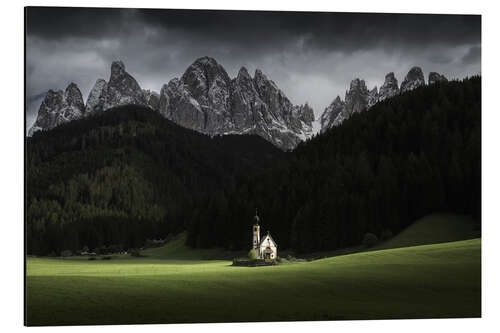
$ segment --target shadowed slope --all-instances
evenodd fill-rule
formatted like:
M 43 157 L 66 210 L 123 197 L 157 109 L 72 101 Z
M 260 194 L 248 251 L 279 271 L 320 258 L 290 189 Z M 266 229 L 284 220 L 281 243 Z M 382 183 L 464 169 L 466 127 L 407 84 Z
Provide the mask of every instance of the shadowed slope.
M 433 214 L 418 220 L 393 238 L 375 247 L 374 249 L 386 249 L 404 247 L 419 245 L 432 244 L 462 240 L 480 237 L 479 225 L 475 220 L 470 217 L 466 216 L 451 214 Z
M 181 233 L 161 247 L 149 248 L 141 252 L 148 257 L 156 259 L 181 260 L 196 260 L 219 259 L 231 259 L 238 255 L 243 255 L 246 253 L 239 251 L 241 252 L 228 251 L 221 248 L 203 249 L 191 248 L 185 245 L 186 239 L 186 233 Z

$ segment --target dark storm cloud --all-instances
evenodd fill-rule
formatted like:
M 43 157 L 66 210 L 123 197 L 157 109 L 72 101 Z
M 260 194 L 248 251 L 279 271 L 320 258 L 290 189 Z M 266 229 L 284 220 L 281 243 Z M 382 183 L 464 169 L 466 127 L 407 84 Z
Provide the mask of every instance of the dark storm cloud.
M 27 31 L 28 35 L 32 36 L 36 36 L 48 39 L 59 39 L 69 37 L 101 38 L 103 33 L 110 34 L 119 34 L 121 31 L 125 22 L 123 19 L 132 11 L 128 9 L 94 8 L 46 7 L 32 7 L 27 9 L 26 13 Z
M 226 68 L 230 76 L 235 76 L 242 65 L 252 71 L 260 67 L 297 104 L 309 101 L 318 116 L 338 93 L 342 97 L 351 80 L 356 77 L 364 78 L 370 87 L 381 84 L 386 73 L 393 70 L 400 82 L 410 67 L 416 65 L 422 66 L 424 72 L 437 71 L 451 78 L 459 78 L 480 72 L 481 20 L 479 16 L 327 13 L 228 11 L 156 10 L 71 8 L 30 8 L 27 12 L 27 96 L 40 94 L 50 89 L 64 89 L 69 82 L 74 81 L 80 86 L 85 99 L 97 77 L 108 78 L 110 61 L 122 59 L 128 70 L 144 88 L 160 91 L 161 85 L 181 74 L 196 58 L 207 55 L 213 57 Z M 37 108 L 28 110 L 28 119 L 33 119 Z
M 238 45 L 259 44 L 262 48 L 276 42 L 280 44 L 294 38 L 306 37 L 308 47 L 330 50 L 341 49 L 346 52 L 369 48 L 382 44 L 393 46 L 407 45 L 412 48 L 438 43 L 448 45 L 453 45 L 476 42 L 480 39 L 480 16 L 468 15 L 389 14 L 286 12 L 231 11 L 205 10 L 177 10 L 86 8 L 82 9 L 68 8 L 47 8 L 28 10 L 28 33 L 46 38 L 63 38 L 69 36 L 75 36 L 93 38 L 129 32 L 130 28 L 140 24 L 157 28 L 166 31 L 182 31 L 196 36 Z
M 466 64 L 476 63 L 480 61 L 481 55 L 481 48 L 478 46 L 472 46 L 468 51 L 462 58 L 462 62 Z

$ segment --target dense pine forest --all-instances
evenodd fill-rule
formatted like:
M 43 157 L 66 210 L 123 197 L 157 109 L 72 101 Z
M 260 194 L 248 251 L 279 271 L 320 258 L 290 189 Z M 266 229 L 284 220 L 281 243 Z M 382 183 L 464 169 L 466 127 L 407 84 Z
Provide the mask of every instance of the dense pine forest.
M 106 247 L 118 250 L 142 247 L 146 239 L 157 239 L 181 232 L 190 224 L 194 212 L 198 211 L 199 203 L 214 197 L 225 188 L 229 189 L 262 171 L 268 169 L 284 156 L 283 152 L 258 136 L 228 136 L 211 138 L 176 125 L 150 109 L 134 106 L 122 107 L 62 125 L 52 130 L 37 133 L 31 138 L 27 138 L 26 149 L 26 168 L 27 250 L 29 254 L 59 254 L 62 250 L 101 249 Z
M 367 111 L 355 114 L 342 124 L 300 145 L 287 156 L 287 163 L 276 166 L 264 174 L 245 181 L 226 194 L 229 209 L 217 217 L 221 232 L 213 233 L 209 221 L 216 216 L 213 212 L 208 221 L 204 214 L 190 225 L 188 242 L 192 246 L 205 246 L 220 245 L 232 247 L 242 247 L 249 242 L 248 226 L 252 208 L 259 207 L 263 230 L 270 230 L 281 248 L 291 248 L 299 252 L 308 252 L 334 249 L 360 244 L 365 233 L 369 232 L 379 236 L 394 234 L 417 219 L 433 212 L 452 212 L 472 215 L 480 222 L 481 200 L 481 77 L 474 77 L 462 81 L 442 82 L 422 87 L 379 103 Z M 208 203 L 203 212 L 212 212 L 219 208 Z
M 460 81 L 442 82 L 419 88 L 379 103 L 367 111 L 356 114 L 342 124 L 299 145 L 294 151 L 284 153 L 257 136 L 228 136 L 212 138 L 177 126 L 153 111 L 138 107 L 123 107 L 60 126 L 27 139 L 26 150 L 26 224 L 28 253 L 43 255 L 88 247 L 92 249 L 107 247 L 126 249 L 142 246 L 148 238 L 161 238 L 187 230 L 189 247 L 221 246 L 230 249 L 247 249 L 250 245 L 252 217 L 258 207 L 263 231 L 270 230 L 280 249 L 290 248 L 298 252 L 328 250 L 359 244 L 367 231 L 378 235 L 396 233 L 418 218 L 433 212 L 453 212 L 473 215 L 480 222 L 481 188 L 481 77 L 474 77 Z

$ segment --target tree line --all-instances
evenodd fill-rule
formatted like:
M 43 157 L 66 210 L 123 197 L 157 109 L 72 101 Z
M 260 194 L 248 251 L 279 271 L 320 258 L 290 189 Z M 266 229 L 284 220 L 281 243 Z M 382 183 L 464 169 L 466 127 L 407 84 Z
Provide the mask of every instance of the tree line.
M 234 248 L 249 247 L 251 218 L 255 206 L 261 211 L 262 229 L 271 231 L 280 248 L 291 248 L 298 252 L 329 250 L 360 244 L 365 233 L 380 235 L 397 233 L 417 219 L 433 212 L 451 212 L 473 215 L 480 222 L 481 206 L 481 77 L 473 77 L 460 81 L 444 82 L 426 86 L 379 103 L 367 111 L 356 114 L 342 124 L 300 145 L 286 157 L 286 161 L 251 179 L 245 179 L 236 186 L 203 202 L 205 215 L 195 217 L 189 227 L 188 245 L 198 247 L 223 246 Z
M 367 111 L 355 114 L 341 125 L 300 144 L 294 151 L 284 153 L 258 136 L 225 136 L 212 138 L 176 125 L 151 110 L 135 106 L 122 107 L 66 124 L 26 139 L 26 226 L 28 253 L 43 255 L 88 247 L 92 249 L 107 246 L 126 249 L 140 247 L 147 240 L 187 231 L 187 244 L 192 247 L 223 247 L 229 249 L 248 249 L 251 243 L 252 217 L 258 207 L 263 232 L 270 231 L 280 248 L 304 252 L 336 249 L 361 243 L 364 234 L 397 233 L 415 220 L 430 213 L 443 211 L 474 215 L 480 222 L 481 188 L 481 77 L 473 77 L 458 81 L 442 82 L 419 88 L 379 103 Z
M 157 239 L 186 230 L 201 201 L 223 187 L 231 188 L 243 178 L 250 177 L 272 165 L 285 154 L 258 136 L 228 136 L 211 138 L 176 125 L 149 109 L 135 106 L 125 106 L 62 125 L 52 130 L 37 133 L 26 141 L 26 233 L 28 254 L 59 254 L 62 250 L 97 249 L 103 247 L 126 249 L 141 247 L 147 239 Z

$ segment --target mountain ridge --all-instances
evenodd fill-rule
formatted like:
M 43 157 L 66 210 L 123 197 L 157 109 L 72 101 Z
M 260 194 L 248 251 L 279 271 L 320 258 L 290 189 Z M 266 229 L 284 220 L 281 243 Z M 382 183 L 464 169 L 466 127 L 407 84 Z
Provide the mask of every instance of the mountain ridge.
M 283 150 L 291 150 L 300 142 L 309 138 L 313 135 L 312 125 L 314 118 L 314 112 L 307 103 L 302 105 L 293 105 L 285 94 L 261 70 L 256 69 L 253 79 L 243 66 L 235 78 L 230 78 L 225 69 L 214 58 L 202 57 L 192 63 L 180 78 L 174 78 L 162 86 L 159 93 L 141 88 L 138 82 L 126 71 L 123 61 L 112 61 L 109 80 L 97 79 L 88 96 L 86 104 L 80 103 L 74 112 L 76 116 L 69 118 L 62 118 L 57 115 L 64 111 L 63 100 L 55 99 L 51 96 L 47 102 L 50 106 L 50 111 L 40 107 L 35 123 L 28 132 L 28 137 L 38 130 L 51 129 L 63 122 L 122 105 L 142 105 L 157 111 L 165 117 L 180 125 L 208 135 L 243 134 L 256 134 L 264 138 Z M 80 91 L 75 84 L 71 89 Z M 47 113 L 56 114 L 50 118 Z
M 346 92 L 344 100 L 341 100 L 339 95 L 327 106 L 320 117 L 320 133 L 323 133 L 330 128 L 339 125 L 353 114 L 358 113 L 370 108 L 377 103 L 422 86 L 426 85 L 422 69 L 417 66 L 413 66 L 409 71 L 399 87 L 398 81 L 393 72 L 389 72 L 385 76 L 384 82 L 378 91 L 376 86 L 371 90 L 368 89 L 364 80 L 356 78 L 351 81 L 349 89 Z M 442 81 L 448 81 L 445 76 L 436 72 L 429 72 L 428 84 L 433 84 Z

